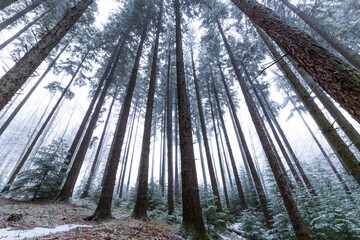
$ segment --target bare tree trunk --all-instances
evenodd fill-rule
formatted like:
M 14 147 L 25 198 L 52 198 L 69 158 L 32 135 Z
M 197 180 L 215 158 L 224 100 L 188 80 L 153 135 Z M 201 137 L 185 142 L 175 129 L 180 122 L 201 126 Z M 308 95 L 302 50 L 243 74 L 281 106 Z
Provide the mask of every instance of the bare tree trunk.
M 17 1 L 19 0 L 2 0 L 0 3 L 0 10 L 2 10 L 7 7 L 16 2 Z
M 293 58 L 296 63 L 311 75 L 318 84 L 346 110 L 360 123 L 360 102 L 358 99 L 360 92 L 360 72 L 332 54 L 327 50 L 321 47 L 317 42 L 304 32 L 290 25 L 280 18 L 271 10 L 253 0 L 232 0 L 232 2 L 252 20 L 264 30 L 287 54 Z
M 304 12 L 298 7 L 292 4 L 287 0 L 279 0 L 290 9 L 315 31 L 317 33 L 338 52 L 348 61 L 355 67 L 359 69 L 360 69 L 360 56 L 354 51 L 347 46 L 342 43 L 336 37 L 329 33 L 328 28 L 322 25 L 316 20 L 312 18 Z
M 178 117 L 177 99 L 177 95 L 176 93 L 175 106 L 174 116 L 175 128 L 174 136 L 175 140 L 175 152 L 174 150 L 175 158 L 175 182 L 174 186 L 175 194 L 175 201 L 178 205 L 180 201 L 179 182 L 179 176 L 178 171 L 179 173 L 178 166 L 178 136 L 179 132 L 178 127 L 178 120 L 177 115 Z
M 3 91 L 0 91 L 0 110 L 7 104 L 24 83 L 44 60 L 48 56 L 51 51 L 61 40 L 75 24 L 85 11 L 93 2 L 93 0 L 81 0 L 64 15 L 63 19 L 59 21 L 57 25 L 53 28 L 31 49 L 16 63 L 14 67 L 7 72 L 0 80 L 0 87 Z
M 56 63 L 57 61 L 69 45 L 69 43 L 67 43 L 57 55 L 54 60 L 50 63 L 42 75 L 37 81 L 35 84 L 26 95 L 24 98 L 14 110 L 8 118 L 1 127 L 0 130 L 0 135 L 4 134 L 3 133 L 24 105 L 31 96 L 32 94 L 40 84 L 42 81 L 47 75 Z
M 204 187 L 204 188 L 207 193 L 207 181 L 205 165 L 203 153 L 203 149 L 202 142 L 200 134 L 200 128 L 198 127 L 198 123 L 195 122 L 195 129 L 194 129 L 196 137 L 198 143 L 200 159 L 202 172 Z
M 196 93 L 197 103 L 198 108 L 201 127 L 206 156 L 209 173 L 212 190 L 213 194 L 217 197 L 216 203 L 217 210 L 218 212 L 222 212 L 221 200 L 215 175 L 214 170 L 214 165 L 213 167 L 210 151 L 208 139 L 206 126 L 203 109 L 201 101 L 200 91 L 197 78 L 192 48 L 191 50 L 191 57 L 194 81 Z M 199 145 L 201 140 L 202 139 L 199 139 Z M 202 151 L 202 149 L 199 150 Z M 206 176 L 205 173 L 204 176 Z M 206 177 L 203 178 L 206 179 Z
M 124 139 L 126 127 L 128 120 L 133 94 L 136 84 L 137 76 L 144 43 L 147 35 L 147 26 L 144 26 L 141 36 L 140 42 L 137 51 L 134 64 L 130 78 L 127 88 L 126 93 L 118 121 L 112 145 L 113 147 L 108 159 L 107 169 L 105 170 L 106 174 L 104 177 L 104 185 L 102 189 L 101 196 L 94 214 L 85 219 L 93 221 L 96 220 L 107 219 L 111 217 L 111 207 L 113 196 L 114 189 L 121 151 Z
M 224 86 L 231 110 L 233 114 L 233 118 L 235 122 L 237 131 L 241 141 L 241 145 L 243 148 L 245 156 L 244 162 L 248 164 L 253 179 L 255 184 L 256 191 L 258 195 L 261 207 L 265 217 L 266 223 L 268 228 L 272 228 L 273 222 L 273 218 L 272 214 L 269 209 L 268 201 L 262 184 L 257 171 L 252 157 L 250 153 L 243 131 L 241 127 L 240 122 L 237 116 L 235 107 L 231 97 L 230 92 L 223 73 L 220 63 L 218 65 L 221 76 L 221 79 Z
M 224 145 L 223 140 L 223 138 L 221 130 L 221 126 L 218 119 L 217 120 L 217 124 L 219 135 L 220 142 L 221 148 L 222 152 L 223 157 L 227 173 L 228 173 L 228 177 L 230 185 L 230 189 L 232 190 L 233 186 L 231 174 L 230 169 L 228 165 L 228 160 Z
M 7 27 L 25 15 L 29 12 L 33 10 L 39 6 L 42 2 L 41 0 L 37 0 L 35 1 L 24 9 L 17 13 L 11 17 L 7 19 L 0 23 L 0 31 L 4 30 Z
M 202 212 L 200 202 L 198 185 L 194 153 L 192 131 L 191 123 L 190 106 L 186 90 L 186 85 L 184 65 L 181 26 L 181 21 L 180 4 L 179 0 L 175 0 L 174 3 L 175 7 L 176 37 L 176 55 L 177 77 L 178 107 L 179 118 L 180 140 L 181 162 L 182 199 L 183 203 L 183 229 L 200 239 L 204 239 L 208 238 L 203 220 Z
M 114 76 L 121 54 L 126 42 L 126 38 L 121 39 L 121 44 L 116 56 L 110 73 L 105 82 L 104 87 L 100 95 L 97 103 L 93 113 L 90 120 L 88 127 L 85 132 L 84 136 L 81 142 L 65 181 L 58 196 L 57 195 L 57 200 L 64 201 L 68 201 L 72 194 L 82 166 L 84 160 L 94 131 L 102 108 L 106 100 L 105 99 L 112 84 L 114 80 Z
M 49 13 L 51 11 L 49 10 L 48 10 L 44 12 L 39 16 L 37 17 L 20 30 L 15 34 L 7 40 L 1 44 L 0 45 L 0 50 L 1 50 L 7 46 L 9 44 L 16 39 L 22 34 L 25 32 L 35 24 L 43 17 Z
M 222 127 L 225 139 L 225 143 L 226 143 L 230 159 L 230 161 L 235 179 L 235 181 L 239 197 L 241 202 L 241 206 L 242 210 L 248 209 L 247 208 L 247 206 L 241 184 L 240 179 L 236 165 L 231 146 L 229 138 L 227 132 L 224 119 L 219 100 L 217 91 L 213 80 L 212 78 L 212 83 L 215 99 L 219 117 L 220 117 L 221 127 Z
M 219 29 L 227 51 L 237 78 L 241 88 L 252 119 L 266 155 L 271 168 L 280 191 L 283 201 L 288 213 L 291 222 L 297 238 L 300 240 L 308 240 L 312 239 L 303 219 L 298 209 L 295 201 L 292 195 L 289 187 L 289 183 L 281 169 L 273 148 L 271 146 L 268 138 L 262 125 L 260 120 L 260 116 L 256 112 L 256 107 L 254 102 L 241 75 L 238 65 L 223 31 L 219 22 L 218 23 Z
M 339 159 L 345 168 L 347 168 L 350 170 L 351 174 L 360 185 L 360 166 L 359 162 L 346 144 L 322 112 L 311 96 L 308 93 L 304 87 L 285 61 L 282 60 L 278 62 L 280 68 L 291 84 L 317 123 L 322 132 L 340 158 Z M 280 55 L 276 48 L 269 40 L 260 29 L 258 32 L 260 36 L 268 47 L 274 59 L 279 59 Z

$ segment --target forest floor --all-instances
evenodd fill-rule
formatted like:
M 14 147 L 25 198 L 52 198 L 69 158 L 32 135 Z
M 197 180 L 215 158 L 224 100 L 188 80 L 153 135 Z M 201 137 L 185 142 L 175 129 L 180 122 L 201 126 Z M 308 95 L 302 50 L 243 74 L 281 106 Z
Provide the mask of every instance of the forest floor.
M 128 213 L 119 209 L 113 209 L 113 215 L 115 218 L 107 221 L 99 222 L 88 222 L 83 220 L 83 218 L 92 214 L 94 210 L 93 207 L 82 205 L 77 205 L 70 203 L 63 203 L 52 201 L 36 202 L 10 200 L 0 197 L 0 229 L 8 229 L 21 230 L 32 229 L 38 227 L 49 228 L 53 228 L 60 225 L 72 224 L 81 225 L 88 225 L 88 227 L 82 228 L 76 228 L 68 231 L 55 233 L 50 235 L 38 237 L 35 239 L 56 239 L 60 240 L 65 239 L 74 239 L 78 240 L 85 239 L 97 239 L 101 240 L 122 239 L 172 239 L 177 240 L 182 238 L 175 233 L 179 229 L 179 225 L 171 225 L 163 221 L 153 220 L 147 222 L 135 220 L 131 218 L 127 218 Z M 21 220 L 16 221 L 7 221 L 12 214 L 22 214 Z

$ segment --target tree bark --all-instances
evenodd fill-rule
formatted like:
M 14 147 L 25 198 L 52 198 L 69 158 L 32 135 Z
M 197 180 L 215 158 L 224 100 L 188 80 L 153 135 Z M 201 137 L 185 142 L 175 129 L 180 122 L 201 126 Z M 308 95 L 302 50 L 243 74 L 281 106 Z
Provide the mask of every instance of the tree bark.
M 241 88 L 252 119 L 269 163 L 278 186 L 285 206 L 295 233 L 296 237 L 300 240 L 308 240 L 312 239 L 303 219 L 301 215 L 294 199 L 291 193 L 289 186 L 290 185 L 281 169 L 273 148 L 271 146 L 269 140 L 266 135 L 264 128 L 261 123 L 260 117 L 256 112 L 256 107 L 254 102 L 248 90 L 244 80 L 241 75 L 238 65 L 223 31 L 222 31 L 219 21 L 218 23 L 219 27 L 222 38 L 237 78 Z
M 215 175 L 214 171 L 214 167 L 212 163 L 212 160 L 209 145 L 206 126 L 204 115 L 203 107 L 202 105 L 199 86 L 198 85 L 198 81 L 196 73 L 194 58 L 192 48 L 191 50 L 191 56 L 193 75 L 196 93 L 197 104 L 198 108 L 201 127 L 206 156 L 209 173 L 212 190 L 213 193 L 217 199 L 215 205 L 216 203 L 217 210 L 218 212 L 222 212 L 221 200 Z M 199 142 L 201 141 L 199 138 Z M 199 150 L 202 151 L 202 149 Z
M 191 123 L 190 106 L 186 90 L 186 85 L 184 65 L 181 26 L 181 21 L 180 4 L 179 0 L 174 0 L 176 24 L 176 55 L 177 77 L 178 107 L 179 118 L 180 138 L 181 164 L 182 197 L 183 205 L 183 227 L 185 231 L 190 233 L 200 239 L 207 239 L 208 237 L 205 229 L 200 202 L 194 154 L 192 131 Z
M 304 32 L 290 25 L 280 18 L 271 10 L 253 0 L 232 0 L 232 2 L 252 20 L 264 30 L 287 54 L 293 58 L 295 62 L 312 76 L 317 83 L 347 111 L 348 111 L 353 118 L 360 122 L 360 103 L 359 99 L 360 91 L 360 72 L 332 54 L 327 50 L 321 47 L 317 42 Z
M 100 95 L 97 103 L 89 123 L 74 159 L 64 184 L 58 196 L 57 195 L 57 200 L 64 201 L 68 201 L 72 194 L 82 166 L 84 160 L 94 131 L 102 108 L 105 102 L 105 99 L 112 84 L 114 80 L 114 76 L 121 54 L 126 42 L 126 38 L 121 39 L 121 44 L 116 56 L 110 73 L 105 82 L 104 87 Z
M 7 46 L 9 44 L 16 39 L 22 34 L 25 32 L 35 24 L 42 18 L 50 12 L 50 10 L 48 10 L 44 12 L 39 16 L 37 17 L 29 23 L 19 31 L 7 40 L 1 44 L 0 45 L 0 50 L 1 50 Z
M 230 142 L 227 132 L 224 119 L 219 100 L 217 90 L 215 86 L 214 80 L 212 78 L 212 85 L 214 93 L 217 108 L 219 117 L 220 117 L 221 127 L 222 127 L 225 139 L 225 142 L 227 146 L 230 159 L 230 161 L 235 179 L 235 181 L 239 197 L 241 202 L 241 206 L 242 210 L 243 210 L 247 209 L 247 205 L 245 199 L 244 192 L 243 192 L 238 172 L 233 154 Z
M 221 77 L 222 82 L 224 86 L 231 110 L 233 113 L 233 118 L 235 122 L 237 131 L 240 138 L 242 147 L 244 151 L 245 157 L 244 161 L 246 161 L 249 167 L 255 186 L 259 199 L 261 207 L 265 217 L 267 227 L 272 229 L 273 221 L 273 217 L 269 209 L 268 200 L 267 200 L 265 192 L 258 174 L 246 140 L 240 124 L 232 98 L 230 94 L 229 88 L 226 82 L 220 63 L 218 65 Z
M 0 23 L 0 31 L 4 30 L 7 27 L 25 15 L 29 12 L 33 10 L 39 6 L 42 2 L 41 0 L 36 0 L 38 1 L 35 1 L 24 9 L 17 13 L 11 17 L 7 19 Z
M 18 0 L 2 0 L 2 2 L 0 2 L 0 10 L 2 10 L 7 7 L 16 2 Z
M 8 118 L 3 124 L 0 129 L 0 137 L 6 129 L 27 101 L 31 96 L 32 94 L 40 84 L 42 81 L 47 75 L 56 63 L 57 61 L 64 52 L 69 45 L 69 43 L 67 43 L 61 50 L 57 55 L 54 60 L 50 63 L 45 71 L 35 84 L 26 95 L 24 98 L 14 110 Z
M 113 141 L 112 146 L 112 150 L 109 156 L 108 160 L 107 169 L 105 170 L 106 174 L 104 177 L 104 185 L 102 189 L 100 199 L 98 203 L 97 207 L 93 215 L 86 218 L 86 220 L 92 220 L 90 221 L 98 220 L 107 219 L 111 217 L 111 207 L 113 196 L 114 189 L 121 151 L 124 139 L 126 127 L 128 121 L 129 113 L 131 105 L 133 93 L 136 85 L 137 76 L 144 43 L 147 35 L 147 26 L 144 26 L 141 36 L 140 42 L 136 54 L 135 61 L 127 88 L 126 93 L 124 100 L 117 123 L 117 127 L 115 132 Z
M 150 145 L 153 113 L 155 92 L 156 88 L 157 72 L 157 66 L 159 43 L 160 36 L 161 30 L 162 20 L 163 4 L 163 0 L 160 4 L 160 10 L 159 15 L 157 19 L 157 26 L 156 30 L 155 43 L 153 51 L 153 56 L 151 70 L 148 93 L 145 117 L 144 130 L 143 135 L 142 148 L 140 157 L 139 172 L 136 201 L 132 215 L 138 219 L 147 219 L 147 207 L 148 185 L 149 161 Z M 169 50 L 169 59 L 170 57 L 170 48 Z M 168 63 L 170 68 L 170 61 L 169 63 Z
M 177 94 L 175 94 L 176 99 L 175 100 L 174 120 L 175 124 L 175 130 L 174 134 L 175 142 L 175 149 L 174 153 L 175 157 L 175 183 L 174 185 L 175 201 L 178 205 L 180 201 L 179 180 L 179 176 L 178 171 L 179 173 L 178 166 L 178 131 L 179 133 L 178 126 L 178 120 L 177 115 L 178 117 L 177 98 Z
M 307 24 L 317 33 L 338 52 L 348 61 L 355 67 L 360 70 L 360 56 L 353 50 L 339 41 L 336 37 L 329 33 L 328 28 L 327 28 L 319 23 L 318 21 L 314 19 L 309 16 L 298 7 L 292 4 L 287 0 L 279 0 L 290 9 Z
M 197 142 L 198 142 L 199 151 L 201 166 L 202 173 L 203 179 L 204 189 L 206 193 L 207 191 L 207 180 L 205 166 L 204 158 L 203 153 L 203 148 L 201 140 L 200 130 L 197 122 L 195 122 L 195 129 L 194 129 Z
M 93 2 L 93 0 L 81 0 L 64 15 L 63 19 L 59 21 L 57 25 L 53 28 L 31 49 L 16 63 L 14 67 L 7 72 L 0 80 L 0 111 L 7 104 L 24 83 L 44 60 L 48 56 L 51 51 L 75 24 L 85 11 Z
M 360 185 L 360 166 L 359 162 L 351 151 L 347 145 L 339 135 L 331 124 L 327 119 L 313 99 L 308 93 L 304 87 L 285 61 L 282 60 L 278 62 L 280 68 L 291 84 L 309 111 L 321 130 L 324 135 L 329 142 L 340 158 L 339 159 L 345 168 L 348 168 L 351 174 Z M 269 40 L 260 29 L 258 32 L 260 36 L 268 47 L 274 59 L 278 59 L 280 55 L 276 48 Z

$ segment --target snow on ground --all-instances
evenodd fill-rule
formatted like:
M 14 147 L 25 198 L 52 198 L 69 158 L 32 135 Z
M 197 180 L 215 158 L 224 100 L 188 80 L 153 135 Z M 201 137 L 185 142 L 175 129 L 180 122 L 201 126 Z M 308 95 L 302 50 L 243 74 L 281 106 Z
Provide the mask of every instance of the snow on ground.
M 45 228 L 37 227 L 33 229 L 29 230 L 12 230 L 11 228 L 1 229 L 0 230 L 0 239 L 3 240 L 5 239 L 10 240 L 16 240 L 21 239 L 38 237 L 42 236 L 56 233 L 61 232 L 68 231 L 75 228 L 81 228 L 92 227 L 88 225 L 86 225 L 66 224 L 68 225 L 61 225 L 54 228 Z

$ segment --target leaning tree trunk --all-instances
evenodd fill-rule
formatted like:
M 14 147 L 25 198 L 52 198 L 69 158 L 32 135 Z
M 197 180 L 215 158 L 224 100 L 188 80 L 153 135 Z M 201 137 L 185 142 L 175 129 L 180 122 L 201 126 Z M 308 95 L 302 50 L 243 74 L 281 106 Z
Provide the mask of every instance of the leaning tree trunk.
M 104 126 L 98 145 L 94 159 L 92 163 L 92 164 L 89 175 L 87 178 L 84 188 L 84 189 L 80 197 L 81 199 L 89 197 L 89 193 L 92 182 L 94 177 L 100 154 L 105 137 L 108 125 L 111 115 L 114 104 L 117 97 L 116 90 L 114 93 L 113 99 L 109 107 L 109 111 L 107 117 L 105 121 Z
M 332 54 L 327 50 L 323 48 L 314 40 L 308 35 L 302 31 L 290 25 L 284 20 L 280 18 L 271 10 L 253 0 L 232 0 L 232 2 L 252 20 L 258 25 L 290 56 L 294 59 L 296 63 L 311 75 L 317 83 L 345 109 L 360 123 L 360 103 L 359 99 L 360 91 L 360 72 Z
M 211 100 L 211 96 L 209 86 L 207 86 L 208 88 L 209 105 L 210 105 L 211 114 L 213 125 L 214 132 L 216 143 L 217 150 L 218 154 L 218 158 L 220 169 L 221 178 L 223 183 L 223 188 L 226 206 L 228 209 L 229 211 L 230 209 L 230 205 L 227 188 L 226 183 L 225 173 L 222 161 L 219 139 L 220 136 L 219 135 L 217 131 L 216 123 L 215 118 L 214 108 Z
M 19 0 L 2 0 L 0 3 L 0 10 L 2 10 L 7 7 L 16 2 L 17 1 Z
M 240 179 L 236 165 L 231 146 L 229 138 L 227 132 L 223 115 L 221 106 L 219 100 L 217 91 L 215 85 L 213 78 L 212 80 L 212 85 L 214 93 L 217 109 L 218 114 L 220 118 L 221 126 L 222 127 L 225 139 L 225 143 L 226 143 L 230 159 L 230 161 L 235 179 L 235 181 L 238 193 L 240 199 L 242 211 L 243 210 L 247 209 L 247 206 L 241 184 Z
M 107 219 L 111 217 L 111 206 L 112 202 L 115 183 L 116 179 L 116 175 L 118 168 L 121 152 L 121 150 L 124 140 L 126 128 L 130 111 L 133 93 L 136 85 L 137 76 L 144 43 L 147 35 L 147 27 L 145 26 L 142 33 L 139 45 L 137 51 L 134 64 L 130 78 L 127 88 L 125 97 L 121 108 L 120 115 L 118 119 L 117 126 L 112 144 L 112 149 L 108 158 L 108 162 L 106 166 L 106 175 L 104 175 L 104 185 L 102 189 L 100 199 L 98 203 L 97 207 L 93 215 L 86 218 L 88 220 L 94 221 L 95 220 Z
M 194 82 L 195 86 L 197 103 L 198 107 L 201 128 L 206 156 L 209 173 L 212 190 L 213 193 L 217 199 L 215 205 L 216 203 L 217 210 L 218 212 L 222 212 L 221 200 L 215 175 L 214 168 L 212 161 L 209 145 L 206 126 L 204 115 L 203 107 L 202 106 L 200 92 L 198 84 L 198 80 L 197 78 L 192 48 L 191 51 L 191 57 L 193 73 Z M 199 139 L 200 143 L 201 139 Z M 202 151 L 202 149 L 199 150 Z
M 64 15 L 63 19 L 59 21 L 57 25 L 54 27 L 31 49 L 16 63 L 14 67 L 7 72 L 0 80 L 0 110 L 7 104 L 24 83 L 32 74 L 44 60 L 48 56 L 51 51 L 75 24 L 89 6 L 93 3 L 93 0 L 81 0 Z
M 279 0 L 290 9 L 307 24 L 317 33 L 329 44 L 335 49 L 348 61 L 355 67 L 359 69 L 360 69 L 360 56 L 353 50 L 339 41 L 336 37 L 329 33 L 328 28 L 323 26 L 319 22 L 308 15 L 298 7 L 297 7 L 291 3 L 287 0 Z
M 7 46 L 9 44 L 16 39 L 22 34 L 25 32 L 35 24 L 42 18 L 51 11 L 49 10 L 48 10 L 44 12 L 39 16 L 37 17 L 20 30 L 15 34 L 7 40 L 0 44 L 0 50 L 1 50 Z
M 198 185 L 194 153 L 191 121 L 190 106 L 189 101 L 187 96 L 185 74 L 182 43 L 181 22 L 180 4 L 179 0 L 175 0 L 174 3 L 175 7 L 176 37 L 176 55 L 177 77 L 178 108 L 179 118 L 180 140 L 181 162 L 182 199 L 183 203 L 183 227 L 185 231 L 187 231 L 200 239 L 206 239 L 207 237 L 201 209 Z
M 359 162 L 346 144 L 326 117 L 302 84 L 295 74 L 284 60 L 280 60 L 278 63 L 279 67 L 290 82 L 292 86 L 307 108 L 317 123 L 322 132 L 340 158 L 339 159 L 345 168 L 348 168 L 351 174 L 360 185 L 360 166 Z M 280 55 L 276 48 L 265 35 L 260 29 L 258 32 L 260 36 L 268 47 L 274 59 L 279 59 Z
M 50 63 L 44 72 L 34 85 L 29 91 L 19 104 L 14 110 L 8 118 L 3 124 L 0 129 L 0 135 L 4 134 L 3 133 L 15 117 L 27 101 L 31 96 L 32 94 L 40 84 L 50 71 L 56 63 L 57 61 L 64 52 L 69 45 L 69 43 L 67 43 L 61 50 L 57 55 L 54 60 Z
M 39 6 L 42 2 L 41 0 L 37 0 L 32 3 L 32 4 L 28 6 L 24 9 L 17 13 L 13 16 L 7 19 L 0 23 L 0 31 L 4 30 L 7 27 L 25 15 L 29 12 L 33 10 Z
M 264 128 L 261 123 L 260 116 L 256 112 L 256 106 L 243 79 L 239 70 L 239 67 L 228 42 L 222 30 L 220 32 L 223 40 L 228 54 L 238 81 L 242 90 L 249 111 L 264 150 L 278 186 L 285 206 L 295 233 L 296 237 L 300 240 L 307 240 L 312 239 L 303 219 L 300 213 L 296 203 L 292 195 L 291 191 L 289 187 L 289 183 L 281 169 L 273 148 L 272 148 L 268 138 L 267 137 Z M 220 23 L 218 22 L 220 30 L 221 28 Z
M 82 67 L 83 63 L 87 57 L 88 53 L 86 53 L 82 60 L 65 89 L 64 89 L 62 94 L 54 106 L 44 122 L 41 127 L 32 141 L 32 142 L 23 156 L 20 161 L 16 168 L 12 174 L 11 178 L 7 181 L 7 186 L 1 191 L 4 192 L 10 189 L 10 185 L 15 179 L 17 175 L 20 171 L 23 165 L 24 165 L 38 141 L 54 115 L 62 101 L 66 95 L 69 89 L 76 77 L 78 73 Z
M 79 146 L 76 154 L 66 179 L 56 200 L 63 201 L 68 201 L 72 194 L 82 166 L 84 160 L 94 131 L 102 108 L 105 102 L 105 99 L 112 84 L 114 80 L 115 71 L 119 62 L 119 60 L 126 42 L 126 38 L 121 39 L 121 44 L 114 61 L 111 71 L 105 82 L 104 87 L 99 98 L 83 138 Z
M 316 96 L 324 106 L 326 109 L 338 124 L 346 135 L 351 140 L 353 144 L 357 149 L 360 153 L 360 135 L 359 133 L 354 127 L 345 117 L 341 112 L 330 99 L 323 91 L 318 85 L 318 84 L 314 82 L 312 77 L 306 72 L 302 69 L 297 67 L 290 57 L 289 59 L 290 61 L 297 69 L 297 70 L 302 77 L 310 88 L 315 94 Z
M 153 55 L 150 78 L 147 100 L 144 128 L 142 145 L 142 149 L 140 157 L 139 174 L 136 200 L 134 208 L 132 215 L 138 219 L 147 219 L 147 207 L 148 185 L 149 159 L 151 134 L 154 103 L 155 92 L 156 88 L 157 72 L 157 66 L 158 56 L 159 42 L 161 30 L 162 17 L 163 7 L 163 0 L 160 4 L 160 10 L 159 15 L 157 21 L 157 27 Z M 169 56 L 168 63 L 170 68 L 170 48 L 169 51 Z
M 237 116 L 235 107 L 230 93 L 229 88 L 226 82 L 220 63 L 218 65 L 221 77 L 222 82 L 224 86 L 231 110 L 233 113 L 233 118 L 235 122 L 237 131 L 240 138 L 241 142 L 244 152 L 246 158 L 244 160 L 248 165 L 255 184 L 255 186 L 259 199 L 261 207 L 265 217 L 266 223 L 268 228 L 272 228 L 273 221 L 273 217 L 269 209 L 268 201 L 262 184 L 258 174 L 246 140 L 240 124 L 240 122 Z

